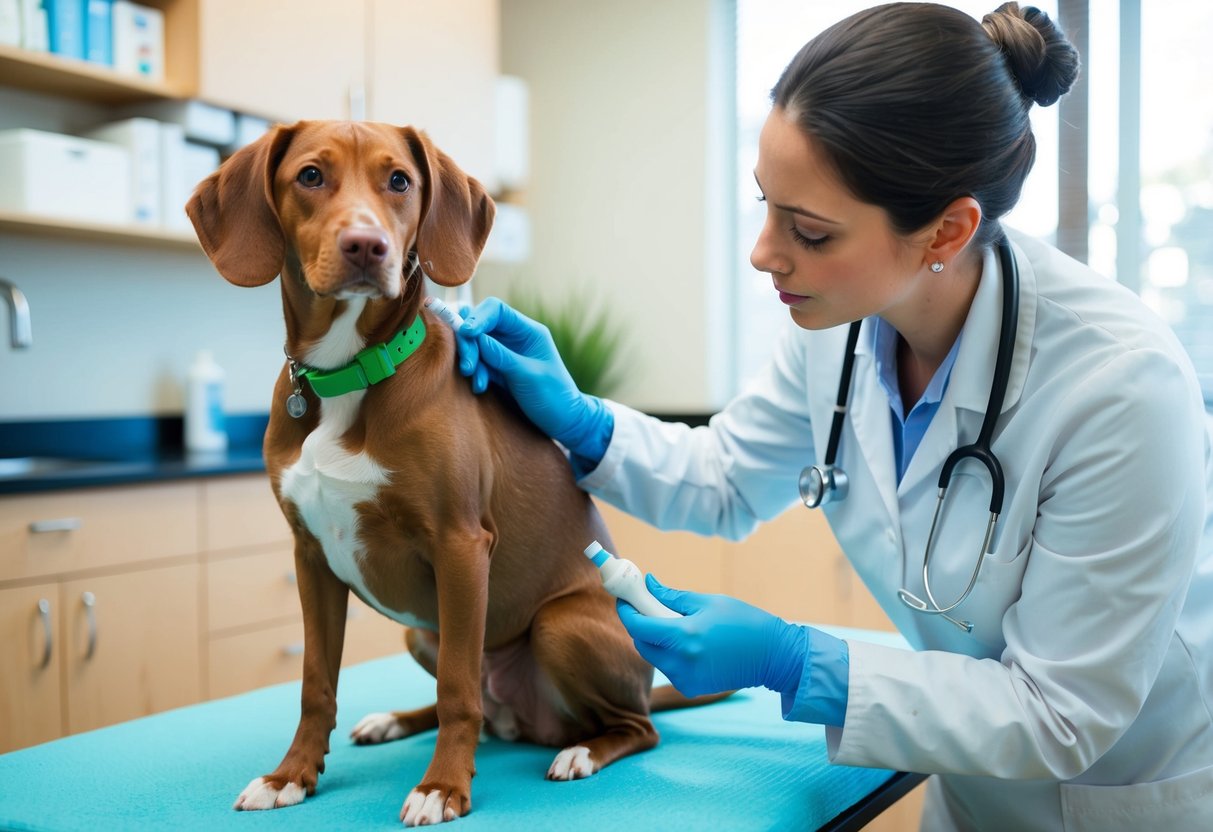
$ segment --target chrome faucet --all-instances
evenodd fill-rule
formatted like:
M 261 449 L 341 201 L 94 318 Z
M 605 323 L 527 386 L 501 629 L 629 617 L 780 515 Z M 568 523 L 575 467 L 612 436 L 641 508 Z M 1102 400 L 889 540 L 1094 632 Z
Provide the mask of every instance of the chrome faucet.
M 32 344 L 32 332 L 30 310 L 28 302 L 23 292 L 17 286 L 0 277 L 0 296 L 6 300 L 10 307 L 11 342 L 13 348 L 20 349 L 29 348 Z

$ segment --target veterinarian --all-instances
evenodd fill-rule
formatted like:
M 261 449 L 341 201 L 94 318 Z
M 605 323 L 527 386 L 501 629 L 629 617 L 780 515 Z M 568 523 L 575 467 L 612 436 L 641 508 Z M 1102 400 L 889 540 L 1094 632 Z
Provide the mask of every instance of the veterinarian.
M 622 602 L 618 610 L 639 651 L 687 695 L 760 685 L 781 692 L 784 718 L 824 724 L 833 763 L 931 773 L 923 829 L 1189 830 L 1213 828 L 1213 459 L 1202 397 L 1189 360 L 1166 326 L 1126 289 L 1037 240 L 1005 235 L 998 220 L 1015 205 L 1035 155 L 1029 107 L 1051 105 L 1075 83 L 1078 54 L 1045 14 L 1009 2 L 981 21 L 932 4 L 892 4 L 856 14 L 809 41 L 777 80 L 754 174 L 768 214 L 750 261 L 770 278 L 791 319 L 768 368 L 704 428 L 669 424 L 577 391 L 544 329 L 494 298 L 477 306 L 462 331 L 460 366 L 478 392 L 491 380 L 506 388 L 536 425 L 566 448 L 584 489 L 659 527 L 740 538 L 794 504 L 821 505 L 844 552 L 914 651 L 839 640 L 814 628 L 794 625 L 734 598 L 649 586 L 681 619 L 645 618 Z

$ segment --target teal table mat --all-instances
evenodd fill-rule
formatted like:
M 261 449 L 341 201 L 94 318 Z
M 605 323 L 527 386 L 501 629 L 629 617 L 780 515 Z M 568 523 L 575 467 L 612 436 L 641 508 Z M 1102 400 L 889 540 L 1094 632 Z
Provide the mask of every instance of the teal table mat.
M 0 756 L 0 828 L 7 830 L 291 830 L 400 829 L 399 810 L 406 795 L 424 774 L 435 744 L 436 731 L 377 746 L 354 746 L 347 738 L 352 727 L 365 713 L 416 707 L 433 702 L 435 682 L 404 654 L 345 668 L 340 679 L 338 724 L 316 794 L 297 806 L 272 811 L 236 812 L 230 806 L 250 779 L 273 770 L 291 742 L 299 712 L 299 683 L 283 684 L 171 711 Z M 654 750 L 620 760 L 589 779 L 552 783 L 543 778 L 557 750 L 486 738 L 478 748 L 470 814 L 455 822 L 457 832 L 481 830 L 627 830 L 775 830 L 816 828 L 883 785 L 893 772 L 829 765 L 822 727 L 782 721 L 778 696 L 765 690 L 746 690 L 714 705 L 653 715 L 663 742 Z M 901 641 L 891 634 L 830 628 L 841 635 L 886 643 Z

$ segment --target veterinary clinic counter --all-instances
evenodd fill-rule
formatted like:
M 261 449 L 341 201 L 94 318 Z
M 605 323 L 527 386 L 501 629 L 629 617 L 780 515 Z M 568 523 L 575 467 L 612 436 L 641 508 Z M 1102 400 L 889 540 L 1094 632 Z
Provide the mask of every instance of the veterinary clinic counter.
M 141 417 L 0 423 L 0 494 L 18 494 L 219 476 L 265 471 L 260 447 L 268 420 L 268 414 L 228 416 L 229 450 L 205 454 L 186 454 L 182 442 L 183 425 L 181 417 Z
M 352 727 L 365 713 L 422 706 L 434 701 L 435 681 L 405 654 L 348 667 L 340 674 L 338 723 L 316 794 L 293 808 L 239 814 L 230 807 L 250 779 L 274 769 L 287 747 L 297 724 L 300 686 L 294 682 L 171 711 L 0 756 L 0 828 L 27 830 L 121 829 L 132 830 L 398 829 L 402 800 L 423 774 L 434 750 L 436 731 L 376 746 L 354 746 L 347 738 Z M 663 738 L 657 749 L 619 761 L 584 781 L 548 782 L 544 776 L 556 750 L 486 738 L 478 748 L 470 814 L 455 823 L 460 832 L 573 828 L 581 830 L 747 830 L 858 829 L 921 780 L 921 776 L 829 765 L 821 727 L 782 721 L 778 696 L 765 690 L 746 690 L 711 706 L 660 713 L 653 718 Z M 842 636 L 899 644 L 898 635 L 830 628 Z

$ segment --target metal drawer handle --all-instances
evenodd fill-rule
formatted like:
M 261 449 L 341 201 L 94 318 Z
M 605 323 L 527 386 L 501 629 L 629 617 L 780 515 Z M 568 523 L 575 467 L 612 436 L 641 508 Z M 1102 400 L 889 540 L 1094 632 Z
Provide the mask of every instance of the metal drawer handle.
M 84 658 L 85 661 L 91 660 L 95 653 L 97 642 L 97 625 L 95 611 L 96 600 L 93 593 L 86 591 L 82 594 L 82 602 L 85 608 L 89 626 L 88 646 Z
M 282 655 L 288 657 L 298 656 L 303 654 L 305 649 L 303 641 L 285 645 L 282 649 Z
M 37 604 L 44 631 L 44 649 L 42 659 L 39 665 L 39 670 L 47 668 L 51 662 L 53 646 L 53 638 L 52 625 L 50 611 L 50 602 L 46 599 L 40 599 Z
M 81 519 L 76 517 L 65 517 L 55 519 L 34 521 L 29 524 L 29 529 L 31 533 L 45 533 L 74 531 L 80 529 L 82 525 Z

